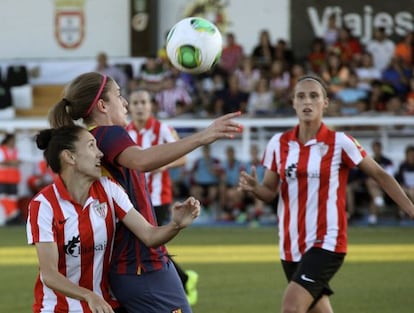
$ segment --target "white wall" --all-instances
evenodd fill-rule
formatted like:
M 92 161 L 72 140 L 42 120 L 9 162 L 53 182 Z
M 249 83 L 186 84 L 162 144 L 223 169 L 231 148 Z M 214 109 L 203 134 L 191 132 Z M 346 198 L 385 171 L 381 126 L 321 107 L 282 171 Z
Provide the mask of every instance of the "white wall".
M 98 51 L 104 50 L 112 57 L 129 57 L 130 46 L 129 27 L 129 0 L 86 0 L 83 9 L 76 9 L 83 12 L 85 19 L 85 36 L 81 45 L 75 49 L 66 49 L 60 46 L 55 37 L 56 0 L 0 0 L 0 19 L 2 27 L 0 34 L 1 47 L 0 52 L 0 59 L 30 59 L 61 58 L 65 59 L 84 58 L 94 58 Z M 226 15 L 231 24 L 226 31 L 233 31 L 236 35 L 238 40 L 245 48 L 248 54 L 258 41 L 258 33 L 263 29 L 268 29 L 274 41 L 278 38 L 288 39 L 289 32 L 288 28 L 289 20 L 288 14 L 289 0 L 256 0 L 252 1 L 234 0 L 229 2 L 229 6 L 224 9 Z M 159 33 L 158 42 L 161 47 L 166 31 L 183 16 L 183 11 L 194 1 L 182 0 L 159 0 Z
M 125 0 L 118 1 L 106 0 L 86 0 L 83 10 L 85 17 L 85 35 L 82 44 L 76 49 L 66 49 L 60 46 L 55 37 L 55 0 L 0 0 L 0 19 L 2 27 L 0 34 L 1 47 L 0 52 L 0 59 L 55 58 L 94 57 L 98 51 L 105 50 L 110 56 L 129 56 L 129 30 L 128 26 L 129 16 L 129 1 Z

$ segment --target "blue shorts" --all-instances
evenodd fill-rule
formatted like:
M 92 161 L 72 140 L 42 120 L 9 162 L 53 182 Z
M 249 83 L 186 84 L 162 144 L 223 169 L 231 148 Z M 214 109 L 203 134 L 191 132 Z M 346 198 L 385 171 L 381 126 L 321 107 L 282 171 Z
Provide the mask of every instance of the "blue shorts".
M 110 273 L 110 281 L 111 289 L 117 299 L 126 310 L 130 313 L 173 313 L 177 312 L 184 313 L 190 313 L 192 312 L 185 293 L 182 283 L 172 262 L 170 260 L 161 270 L 144 273 L 140 275 L 123 275 Z

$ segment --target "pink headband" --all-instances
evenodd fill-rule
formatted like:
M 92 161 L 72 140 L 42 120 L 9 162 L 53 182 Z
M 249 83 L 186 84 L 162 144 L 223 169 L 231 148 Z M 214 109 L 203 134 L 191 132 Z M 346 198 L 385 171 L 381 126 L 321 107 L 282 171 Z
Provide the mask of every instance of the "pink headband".
M 102 82 L 98 91 L 93 101 L 90 105 L 88 109 L 84 115 L 84 118 L 86 118 L 91 112 L 93 108 L 96 104 L 100 98 L 102 94 L 102 93 L 107 81 L 107 75 L 103 75 L 103 77 Z

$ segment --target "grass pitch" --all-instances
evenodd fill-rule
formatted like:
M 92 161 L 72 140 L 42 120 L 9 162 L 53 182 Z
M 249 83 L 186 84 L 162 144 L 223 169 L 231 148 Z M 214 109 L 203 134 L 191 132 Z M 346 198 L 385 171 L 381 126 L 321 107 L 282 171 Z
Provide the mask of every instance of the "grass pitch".
M 175 256 L 175 260 L 185 269 L 193 269 L 199 273 L 199 302 L 193 309 L 194 313 L 204 313 L 217 312 L 224 313 L 279 312 L 281 297 L 286 284 L 278 258 L 277 235 L 275 227 L 250 228 L 242 227 L 208 227 L 194 226 L 184 231 L 168 245 L 169 252 Z M 336 293 L 331 299 L 335 312 L 382 313 L 413 313 L 414 299 L 412 295 L 414 288 L 414 227 L 350 227 L 349 232 L 349 252 L 342 268 L 331 283 Z M 25 227 L 0 228 L 0 312 L 26 313 L 31 311 L 34 283 L 37 273 L 37 260 L 34 248 L 26 245 Z

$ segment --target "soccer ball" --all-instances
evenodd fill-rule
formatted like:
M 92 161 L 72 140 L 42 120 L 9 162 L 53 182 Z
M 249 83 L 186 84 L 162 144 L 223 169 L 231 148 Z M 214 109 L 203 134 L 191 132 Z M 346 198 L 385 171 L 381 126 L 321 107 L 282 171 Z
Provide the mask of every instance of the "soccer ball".
M 197 74 L 205 72 L 212 68 L 220 59 L 222 48 L 222 37 L 220 32 L 216 26 L 208 20 L 198 17 L 189 17 L 181 20 L 174 25 L 169 32 L 166 39 L 166 50 L 168 58 L 174 67 L 181 71 L 194 74 Z

